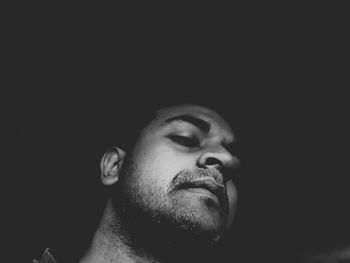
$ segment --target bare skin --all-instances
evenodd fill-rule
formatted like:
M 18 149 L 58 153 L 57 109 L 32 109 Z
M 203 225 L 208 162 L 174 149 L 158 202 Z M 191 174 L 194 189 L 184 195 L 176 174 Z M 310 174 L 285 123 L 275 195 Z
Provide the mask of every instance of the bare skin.
M 230 146 L 236 141 L 231 128 L 224 119 L 212 110 L 196 105 L 180 105 L 159 110 L 154 118 L 143 130 L 132 151 L 128 153 L 116 147 L 106 153 L 101 162 L 101 177 L 102 183 L 113 188 L 113 196 L 108 200 L 98 228 L 94 236 L 89 249 L 79 263 L 134 262 L 164 262 L 164 258 L 157 254 L 153 248 L 159 246 L 160 250 L 168 246 L 175 249 L 181 247 L 180 236 L 195 240 L 197 238 L 209 243 L 218 242 L 232 223 L 237 200 L 237 192 L 231 178 L 239 161 L 229 150 Z M 186 238 L 184 238 L 182 243 L 186 245 Z M 171 238 L 178 234 L 178 238 Z

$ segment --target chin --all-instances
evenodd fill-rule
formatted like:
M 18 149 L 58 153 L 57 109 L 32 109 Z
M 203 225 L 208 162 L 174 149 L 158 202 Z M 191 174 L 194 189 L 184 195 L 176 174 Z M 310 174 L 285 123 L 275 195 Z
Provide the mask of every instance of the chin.
M 210 215 L 206 217 L 201 217 L 198 221 L 198 225 L 199 225 L 203 232 L 213 233 L 214 234 L 218 234 L 222 232 L 223 228 L 223 221 L 220 217 L 210 216 Z
M 211 222 L 205 222 L 201 221 L 203 222 L 198 222 L 198 227 L 199 225 L 198 231 L 199 233 L 197 234 L 206 240 L 210 243 L 218 243 L 221 239 L 222 241 L 223 233 L 223 228 L 221 224 L 219 224 Z
M 220 240 L 224 229 L 224 220 L 221 214 L 203 210 L 198 211 L 189 209 L 187 212 L 181 211 L 182 213 L 178 214 L 177 221 L 178 224 L 181 228 L 184 231 L 194 235 L 195 236 L 202 236 L 203 238 L 211 240 L 214 239 L 215 241 Z
M 173 204 L 174 206 L 172 210 L 175 214 L 174 218 L 177 218 L 176 222 L 177 221 L 183 230 L 191 232 L 191 231 L 196 234 L 210 236 L 216 236 L 221 235 L 224 229 L 225 223 L 227 219 L 227 215 L 217 206 L 209 206 L 202 201 L 204 200 L 194 200 L 192 199 L 189 203 L 188 199 L 177 199 Z

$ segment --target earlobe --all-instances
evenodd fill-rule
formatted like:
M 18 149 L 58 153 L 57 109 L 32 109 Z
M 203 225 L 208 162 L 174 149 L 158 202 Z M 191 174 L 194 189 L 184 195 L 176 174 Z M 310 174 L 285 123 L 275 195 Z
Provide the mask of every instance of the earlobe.
M 121 168 L 124 158 L 126 154 L 123 150 L 117 147 L 113 147 L 104 154 L 101 161 L 101 180 L 104 185 L 111 185 L 117 182 L 118 181 Z

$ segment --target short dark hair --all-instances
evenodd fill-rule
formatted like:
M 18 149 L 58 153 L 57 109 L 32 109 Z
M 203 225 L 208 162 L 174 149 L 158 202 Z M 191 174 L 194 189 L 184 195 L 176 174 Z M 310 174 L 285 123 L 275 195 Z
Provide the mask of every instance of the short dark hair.
M 128 105 L 121 109 L 122 113 L 120 115 L 120 110 L 116 109 L 114 113 L 111 109 L 109 115 L 104 115 L 104 118 L 108 118 L 110 120 L 98 120 L 109 124 L 103 126 L 102 134 L 103 141 L 106 146 L 117 146 L 126 151 L 131 150 L 136 142 L 141 132 L 156 116 L 156 112 L 160 109 L 171 106 L 186 104 L 190 104 L 204 106 L 217 112 L 226 120 L 231 119 L 232 116 L 225 117 L 231 113 L 222 108 L 212 103 L 206 103 L 202 101 L 180 100 L 177 101 L 171 100 L 162 101 L 133 105 Z

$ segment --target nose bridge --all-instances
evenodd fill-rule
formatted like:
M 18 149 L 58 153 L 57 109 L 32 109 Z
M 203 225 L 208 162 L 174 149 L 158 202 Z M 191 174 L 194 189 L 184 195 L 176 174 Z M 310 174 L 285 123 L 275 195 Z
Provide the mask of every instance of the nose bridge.
M 229 168 L 233 167 L 235 158 L 221 145 L 214 145 L 207 147 L 203 153 L 201 155 L 198 160 L 200 166 L 203 167 L 208 167 L 223 168 L 221 167 Z

